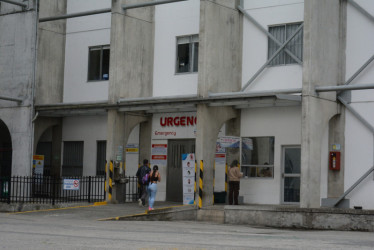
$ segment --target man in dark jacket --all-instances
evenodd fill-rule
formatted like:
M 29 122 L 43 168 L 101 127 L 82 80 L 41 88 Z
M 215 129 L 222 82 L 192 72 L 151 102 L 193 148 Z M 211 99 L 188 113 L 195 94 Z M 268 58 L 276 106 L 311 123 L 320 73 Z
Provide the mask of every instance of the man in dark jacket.
M 151 171 L 150 166 L 149 168 L 149 163 L 147 159 L 144 159 L 143 162 L 143 166 L 142 166 L 139 168 L 138 169 L 136 175 L 138 179 L 140 197 L 138 201 L 139 202 L 139 206 L 145 206 L 145 202 L 147 195 L 147 184 L 143 184 L 142 180 L 145 175 L 150 173 Z

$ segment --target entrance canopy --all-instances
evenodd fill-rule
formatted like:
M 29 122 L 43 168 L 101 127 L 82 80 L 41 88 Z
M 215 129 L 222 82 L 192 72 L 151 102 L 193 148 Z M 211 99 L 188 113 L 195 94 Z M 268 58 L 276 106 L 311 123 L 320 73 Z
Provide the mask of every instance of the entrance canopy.
M 231 106 L 236 109 L 268 107 L 301 106 L 301 89 L 293 89 L 291 90 L 277 90 L 257 92 L 239 92 L 210 94 L 208 97 L 200 97 L 196 95 L 177 96 L 133 98 L 129 99 L 123 98 L 119 99 L 116 104 L 110 104 L 106 102 L 74 103 L 48 104 L 34 106 L 39 116 L 54 117 L 60 117 L 90 115 L 105 115 L 108 109 L 115 109 L 121 112 L 167 113 L 168 112 L 190 112 L 196 111 L 197 104 L 205 104 L 212 107 L 218 107 Z

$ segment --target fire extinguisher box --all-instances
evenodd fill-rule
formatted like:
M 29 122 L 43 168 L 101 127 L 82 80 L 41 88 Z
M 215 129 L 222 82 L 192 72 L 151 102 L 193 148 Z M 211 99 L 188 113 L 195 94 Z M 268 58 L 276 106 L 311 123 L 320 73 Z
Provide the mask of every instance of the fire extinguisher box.
M 335 151 L 331 151 L 329 155 L 329 168 L 330 170 L 339 171 L 340 169 L 340 152 Z

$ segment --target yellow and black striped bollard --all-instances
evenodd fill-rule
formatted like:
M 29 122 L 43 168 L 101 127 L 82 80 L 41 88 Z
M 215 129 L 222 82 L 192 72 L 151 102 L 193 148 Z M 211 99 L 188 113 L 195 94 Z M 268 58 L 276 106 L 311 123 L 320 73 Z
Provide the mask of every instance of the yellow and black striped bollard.
M 199 182 L 199 197 L 198 208 L 202 208 L 202 204 L 203 188 L 203 160 L 201 160 L 200 163 L 200 172 L 199 179 L 200 177 Z

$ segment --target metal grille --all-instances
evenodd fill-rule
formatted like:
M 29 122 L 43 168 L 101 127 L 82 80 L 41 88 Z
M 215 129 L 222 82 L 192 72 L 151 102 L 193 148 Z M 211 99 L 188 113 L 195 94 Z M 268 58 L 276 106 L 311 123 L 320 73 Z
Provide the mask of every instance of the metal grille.
M 96 175 L 101 175 L 101 176 L 105 175 L 105 171 L 106 155 L 106 141 L 98 141 L 97 144 L 97 153 L 96 170 Z
M 63 158 L 62 175 L 65 176 L 82 176 L 83 174 L 83 145 L 84 145 L 82 141 L 79 141 L 75 142 L 64 142 Z
M 269 31 L 279 42 L 284 43 L 297 29 L 302 23 L 298 23 L 296 24 L 288 24 L 270 27 L 269 26 Z M 286 48 L 294 54 L 298 58 L 302 61 L 303 55 L 303 29 L 286 45 Z M 296 61 L 283 51 L 281 51 L 268 65 L 276 65 L 293 64 L 297 63 Z M 268 41 L 268 59 L 281 47 L 277 45 L 274 41 L 269 38 Z

